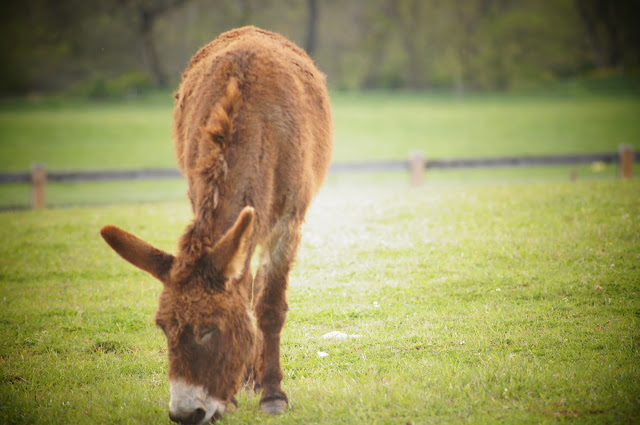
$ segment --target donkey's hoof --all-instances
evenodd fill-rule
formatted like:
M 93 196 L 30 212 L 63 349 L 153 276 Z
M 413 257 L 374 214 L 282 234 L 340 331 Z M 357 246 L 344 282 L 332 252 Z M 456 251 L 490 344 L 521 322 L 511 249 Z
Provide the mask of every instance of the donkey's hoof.
M 273 415 L 277 415 L 281 414 L 285 412 L 288 406 L 287 401 L 282 399 L 272 399 L 260 403 L 261 410 L 265 414 Z

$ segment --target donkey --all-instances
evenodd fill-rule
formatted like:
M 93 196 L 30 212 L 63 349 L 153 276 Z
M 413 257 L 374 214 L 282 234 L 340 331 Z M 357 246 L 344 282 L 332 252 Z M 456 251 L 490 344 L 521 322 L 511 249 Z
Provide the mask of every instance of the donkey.
M 329 166 L 332 148 L 332 130 L 329 100 L 324 76 L 304 51 L 282 36 L 253 27 L 244 27 L 224 33 L 196 53 L 188 64 L 175 99 L 173 136 L 177 162 L 188 183 L 188 193 L 194 217 L 181 236 L 175 256 L 162 251 L 116 226 L 108 225 L 101 229 L 102 238 L 124 259 L 163 282 L 155 324 L 164 331 L 168 345 L 170 392 L 169 416 L 173 421 L 188 424 L 201 424 L 217 418 L 236 404 L 234 396 L 244 382 L 253 382 L 255 391 L 261 391 L 260 406 L 264 413 L 279 414 L 287 409 L 288 399 L 281 386 L 283 374 L 280 362 L 280 337 L 288 307 L 286 297 L 288 276 L 301 239 L 301 226 L 310 203 L 323 181 Z M 260 255 L 255 280 L 251 274 L 250 261 L 258 245 Z

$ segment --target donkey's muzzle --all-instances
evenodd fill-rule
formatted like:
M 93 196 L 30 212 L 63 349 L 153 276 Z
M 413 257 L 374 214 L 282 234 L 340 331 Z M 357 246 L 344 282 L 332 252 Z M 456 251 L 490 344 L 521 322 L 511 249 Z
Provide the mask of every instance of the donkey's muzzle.
M 210 421 L 212 418 L 216 419 L 222 415 L 225 411 L 226 404 L 215 397 L 210 396 L 205 388 L 201 386 L 189 384 L 180 380 L 170 381 L 171 393 L 171 400 L 169 404 L 169 418 L 174 422 L 186 425 L 200 425 Z

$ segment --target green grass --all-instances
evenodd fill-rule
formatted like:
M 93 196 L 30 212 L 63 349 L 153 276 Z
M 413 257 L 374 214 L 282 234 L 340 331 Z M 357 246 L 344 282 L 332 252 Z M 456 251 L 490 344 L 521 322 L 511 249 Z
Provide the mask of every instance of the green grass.
M 508 96 L 477 96 L 461 100 L 406 94 L 402 96 L 391 94 L 345 94 L 333 96 L 333 103 L 336 131 L 335 160 L 406 158 L 409 151 L 422 150 L 427 158 L 460 157 L 483 157 L 517 155 L 616 151 L 619 143 L 631 143 L 637 151 L 640 147 L 640 99 L 631 97 L 530 97 Z
M 331 97 L 335 127 L 335 161 L 406 158 L 411 150 L 422 150 L 428 158 L 471 156 L 475 157 L 509 155 L 616 151 L 619 143 L 628 143 L 640 150 L 640 99 L 632 97 L 558 97 L 474 96 L 460 100 L 445 97 L 400 93 L 354 94 L 336 93 Z M 0 170 L 28 170 L 33 162 L 43 162 L 51 169 L 175 167 L 171 142 L 172 99 L 168 94 L 147 99 L 107 103 L 75 102 L 15 102 L 0 104 Z
M 339 162 L 390 159 L 406 159 L 409 151 L 422 150 L 427 158 L 464 157 L 616 151 L 620 143 L 628 143 L 640 150 L 640 98 L 628 96 L 502 96 L 476 95 L 459 100 L 441 96 L 404 93 L 333 93 L 332 98 L 335 133 L 334 160 Z M 7 101 L 0 103 L 0 171 L 27 171 L 33 162 L 43 162 L 50 170 L 81 169 L 175 167 L 171 137 L 172 97 L 167 93 L 136 100 L 99 103 L 73 100 Z M 49 185 L 48 204 L 54 206 L 140 201 L 175 200 L 183 190 L 180 182 L 174 182 Z M 428 172 L 427 179 L 465 181 L 552 179 L 566 180 L 574 171 L 582 178 L 615 176 L 615 167 L 591 169 L 589 165 L 577 167 L 550 167 L 497 170 L 447 171 Z M 0 208 L 28 207 L 30 196 L 28 185 L 0 185 Z
M 42 162 L 50 169 L 109 169 L 159 167 L 173 167 L 173 148 L 171 144 L 172 107 L 171 98 L 168 94 L 159 98 L 126 102 L 101 103 L 80 101 L 42 102 L 29 103 L 24 101 L 16 101 L 3 104 L 0 110 L 0 170 L 24 171 L 29 169 L 34 162 Z
M 640 414 L 640 182 L 608 179 L 547 183 L 441 183 L 411 191 L 404 181 L 389 179 L 374 186 L 356 181 L 329 181 L 310 210 L 289 293 L 290 312 L 283 336 L 284 387 L 291 399 L 291 411 L 274 419 L 259 414 L 256 397 L 240 393 L 240 408 L 221 423 L 321 424 L 591 423 L 638 423 Z M 105 223 L 119 224 L 172 253 L 178 236 L 190 218 L 188 202 L 169 203 L 0 214 L 0 423 L 169 423 L 166 413 L 168 394 L 164 337 L 151 323 L 161 285 L 118 258 L 99 237 L 98 230 Z M 344 341 L 326 341 L 321 336 L 333 329 L 362 336 Z
M 240 409 L 222 423 L 369 423 L 640 423 L 640 180 L 616 181 L 616 167 L 593 164 L 574 167 L 544 167 L 426 172 L 424 188 L 409 190 L 407 173 L 331 175 L 310 212 L 289 293 L 290 310 L 283 340 L 284 386 L 290 397 L 292 410 L 277 419 L 260 415 L 256 397 L 239 394 Z M 102 224 L 117 223 L 170 252 L 191 215 L 181 179 L 171 181 L 48 185 L 47 198 L 52 206 L 87 205 L 91 207 L 0 213 L 0 423 L 167 423 L 168 387 L 164 338 L 152 322 L 161 285 L 118 258 L 97 235 Z M 443 97 L 405 94 L 334 94 L 332 98 L 335 127 L 335 161 L 405 158 L 410 150 L 423 150 L 427 158 L 614 151 L 621 142 L 640 148 L 640 99 L 632 97 L 471 96 L 460 101 Z M 24 171 L 37 160 L 51 169 L 174 167 L 170 133 L 172 100 L 168 94 L 129 102 L 17 101 L 0 103 L 0 171 Z M 0 208 L 29 205 L 29 185 L 1 185 Z M 345 341 L 327 341 L 320 337 L 333 329 L 362 336 Z M 137 202 L 126 206 L 104 206 L 116 202 Z
M 186 198 L 186 184 L 185 180 L 169 179 L 170 180 L 131 181 L 80 183 L 55 183 L 47 185 L 46 194 L 46 203 L 48 207 L 68 207 L 84 205 L 96 206 L 117 203 L 142 203 L 166 201 L 178 201 Z M 7 184 L 0 186 L 0 209 L 25 209 L 31 206 L 31 184 Z

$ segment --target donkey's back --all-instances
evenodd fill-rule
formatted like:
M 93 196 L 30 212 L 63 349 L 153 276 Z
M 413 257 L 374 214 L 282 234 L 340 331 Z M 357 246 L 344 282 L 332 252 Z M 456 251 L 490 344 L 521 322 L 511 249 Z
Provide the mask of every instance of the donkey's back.
M 192 201 L 196 211 L 204 196 L 215 185 L 218 192 L 215 205 L 203 205 L 208 213 L 215 211 L 223 220 L 225 229 L 231 226 L 244 205 L 253 205 L 257 214 L 257 234 L 264 237 L 282 216 L 303 216 L 312 197 L 321 185 L 329 165 L 332 144 L 330 108 L 323 74 L 319 72 L 305 52 L 282 36 L 253 27 L 245 27 L 222 34 L 195 54 L 184 73 L 174 112 L 174 140 L 178 164 L 188 180 Z

